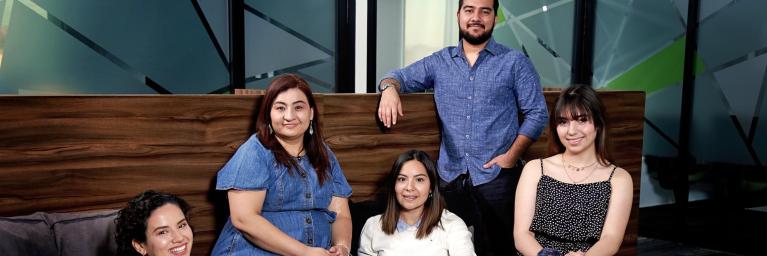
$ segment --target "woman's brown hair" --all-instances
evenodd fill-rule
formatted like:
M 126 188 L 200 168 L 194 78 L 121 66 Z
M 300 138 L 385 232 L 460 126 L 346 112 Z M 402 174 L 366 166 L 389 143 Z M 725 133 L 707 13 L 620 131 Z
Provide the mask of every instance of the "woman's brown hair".
M 297 88 L 306 96 L 308 103 L 314 114 L 313 120 L 310 124 L 310 128 L 304 132 L 303 145 L 305 152 L 316 171 L 320 185 L 329 177 L 329 160 L 324 143 L 321 129 L 319 112 L 311 91 L 308 84 L 305 80 L 294 74 L 285 74 L 275 78 L 266 90 L 256 120 L 256 132 L 257 136 L 264 147 L 272 151 L 278 163 L 288 168 L 290 173 L 292 174 L 300 170 L 297 162 L 284 148 L 270 130 L 271 118 L 270 112 L 273 104 L 278 95 L 290 89 Z M 308 133 L 310 129 L 313 129 L 313 134 Z
M 565 147 L 559 139 L 557 131 L 557 126 L 562 122 L 566 121 L 568 115 L 570 120 L 576 120 L 582 116 L 593 123 L 597 133 L 595 141 L 595 146 L 597 158 L 601 165 L 608 165 L 612 160 L 608 149 L 607 124 L 605 116 L 605 107 L 595 90 L 590 85 L 574 85 L 561 92 L 549 118 L 549 129 L 551 137 L 549 150 L 552 154 L 565 152 Z
M 423 210 L 420 221 L 420 225 L 416 234 L 416 239 L 422 239 L 429 235 L 436 226 L 440 225 L 440 221 L 445 204 L 444 200 L 439 192 L 438 186 L 439 182 L 436 171 L 436 167 L 425 152 L 417 150 L 410 150 L 400 155 L 393 165 L 391 170 L 386 179 L 386 187 L 388 190 L 386 209 L 382 216 L 382 229 L 386 235 L 390 235 L 394 234 L 400 214 L 401 208 L 396 198 L 395 184 L 404 163 L 413 160 L 420 162 L 425 168 L 430 182 L 431 196 L 425 201 Z

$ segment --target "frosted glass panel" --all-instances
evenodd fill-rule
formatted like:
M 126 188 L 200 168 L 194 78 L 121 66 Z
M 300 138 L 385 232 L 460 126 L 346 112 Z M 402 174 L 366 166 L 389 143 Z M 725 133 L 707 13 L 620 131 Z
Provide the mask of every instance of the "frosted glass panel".
M 542 85 L 546 87 L 568 87 L 571 81 L 571 68 L 573 48 L 573 37 L 574 3 L 570 1 L 540 1 L 518 0 L 500 1 L 498 17 L 499 22 L 494 33 L 496 40 L 510 47 L 523 51 L 529 56 L 540 76 Z
M 206 93 L 227 87 L 229 80 L 226 59 L 223 51 L 216 48 L 214 41 L 228 37 L 228 27 L 222 27 L 228 18 L 221 14 L 227 8 L 226 1 L 203 1 L 199 13 L 194 5 L 199 1 L 156 1 L 37 0 L 33 1 L 0 1 L 2 11 L 3 62 L 0 68 L 0 93 Z M 215 36 L 210 36 L 204 25 L 209 17 L 215 21 L 209 24 Z
M 272 1 L 247 0 L 245 4 L 245 22 L 246 88 L 265 88 L 273 77 L 285 73 L 297 73 L 306 79 L 314 90 L 318 92 L 335 92 L 336 40 L 336 1 L 294 0 Z M 302 15 L 310 12 L 312 15 Z
M 594 65 L 594 84 L 598 87 L 606 86 L 615 79 L 619 79 L 622 75 L 671 45 L 680 38 L 684 36 L 685 26 L 676 5 L 671 2 L 658 0 L 634 1 L 622 1 L 600 0 L 597 3 L 595 24 Z M 668 87 L 674 83 L 663 84 Z
M 692 128 L 692 140 L 698 144 L 694 149 L 700 160 L 706 162 L 721 162 L 751 165 L 767 163 L 766 142 L 767 130 L 764 123 L 767 88 L 767 53 L 767 21 L 763 18 L 767 3 L 763 1 L 723 1 L 729 4 L 713 1 L 702 1 L 701 6 L 702 13 L 699 28 L 699 43 L 698 56 L 705 65 L 705 71 L 697 76 L 695 82 L 694 124 Z

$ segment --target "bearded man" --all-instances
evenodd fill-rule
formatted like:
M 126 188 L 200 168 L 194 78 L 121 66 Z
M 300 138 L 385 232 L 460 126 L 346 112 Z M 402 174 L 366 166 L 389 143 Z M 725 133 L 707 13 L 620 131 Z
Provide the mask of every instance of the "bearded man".
M 405 115 L 398 93 L 420 92 L 433 88 L 437 111 L 441 124 L 441 142 L 438 163 L 440 189 L 446 199 L 449 211 L 456 213 L 470 226 L 474 227 L 474 244 L 478 255 L 510 255 L 514 252 L 513 227 L 515 190 L 523 165 L 521 157 L 527 149 L 540 135 L 548 118 L 546 106 L 538 75 L 529 59 L 521 52 L 504 46 L 494 41 L 492 35 L 499 5 L 497 0 L 460 0 L 457 15 L 461 38 L 457 46 L 445 48 L 406 67 L 389 72 L 379 83 L 380 98 L 378 116 L 386 127 L 396 125 L 397 119 Z M 521 122 L 518 113 L 525 117 Z

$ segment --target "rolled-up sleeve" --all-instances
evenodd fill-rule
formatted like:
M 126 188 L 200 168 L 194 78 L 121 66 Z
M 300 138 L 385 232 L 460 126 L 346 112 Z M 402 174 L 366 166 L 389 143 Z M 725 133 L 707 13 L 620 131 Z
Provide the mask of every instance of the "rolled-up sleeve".
M 435 58 L 440 58 L 435 54 L 433 54 L 409 65 L 403 68 L 390 71 L 379 81 L 379 85 L 382 80 L 389 78 L 397 80 L 400 84 L 400 92 L 402 93 L 421 92 L 434 87 L 434 82 L 432 69 L 431 67 L 435 60 Z
M 548 113 L 546 103 L 542 91 L 538 75 L 529 59 L 525 57 L 518 58 L 519 61 L 514 65 L 515 81 L 514 91 L 517 96 L 520 111 L 524 115 L 524 119 L 517 133 L 523 135 L 535 140 L 540 136 L 545 126 L 548 119 Z

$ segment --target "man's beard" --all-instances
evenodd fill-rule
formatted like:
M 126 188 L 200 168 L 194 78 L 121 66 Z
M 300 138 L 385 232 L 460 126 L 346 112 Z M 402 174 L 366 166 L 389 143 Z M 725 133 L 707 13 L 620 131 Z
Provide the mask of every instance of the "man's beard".
M 468 31 L 468 29 L 462 29 L 464 28 L 459 29 L 459 33 L 462 39 L 472 45 L 479 45 L 486 42 L 492 35 L 493 30 L 493 26 L 489 30 L 483 33 L 476 37 L 471 35 Z

